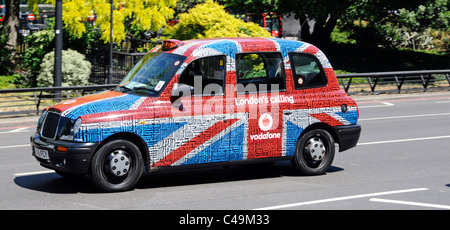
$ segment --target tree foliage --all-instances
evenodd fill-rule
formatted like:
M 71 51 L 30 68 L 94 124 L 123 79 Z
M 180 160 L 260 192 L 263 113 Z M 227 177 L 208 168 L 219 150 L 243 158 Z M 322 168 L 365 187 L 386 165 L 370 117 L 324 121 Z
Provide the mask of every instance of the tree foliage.
M 126 34 L 137 31 L 144 32 L 150 30 L 157 31 L 167 24 L 167 21 L 173 17 L 175 8 L 178 0 L 127 0 L 126 2 L 114 0 L 113 4 L 114 8 L 113 13 L 113 40 L 118 43 L 125 39 Z M 101 38 L 106 44 L 110 39 L 110 18 L 111 20 L 110 0 L 63 0 L 63 20 L 65 29 L 75 36 L 80 37 L 86 32 L 86 21 L 89 15 L 94 14 L 97 16 L 96 25 L 100 30 L 102 35 Z M 29 0 L 29 6 L 34 10 L 32 11 L 38 14 L 37 5 L 42 0 Z M 48 3 L 55 4 L 55 0 L 46 0 Z
M 190 39 L 210 38 L 219 37 L 270 37 L 270 34 L 264 29 L 255 23 L 247 23 L 226 12 L 224 6 L 220 5 L 212 0 L 207 0 L 205 3 L 197 5 L 188 11 L 188 13 L 183 13 L 179 15 L 179 23 L 165 31 L 170 37 L 183 40 Z

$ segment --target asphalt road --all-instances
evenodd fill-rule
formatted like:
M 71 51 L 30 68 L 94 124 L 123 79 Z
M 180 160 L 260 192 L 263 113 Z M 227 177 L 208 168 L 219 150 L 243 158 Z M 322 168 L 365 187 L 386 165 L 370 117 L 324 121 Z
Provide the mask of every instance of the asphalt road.
M 37 117 L 4 119 L 0 123 L 0 209 L 87 209 L 92 210 L 115 209 L 145 209 L 194 210 L 201 209 L 242 210 L 265 209 L 271 210 L 312 209 L 348 209 L 353 210 L 366 209 L 373 210 L 450 209 L 450 92 L 438 92 L 434 93 L 419 93 L 408 95 L 355 96 L 359 106 L 360 116 L 359 123 L 363 130 L 358 146 L 345 152 L 337 153 L 331 170 L 324 175 L 311 177 L 297 176 L 289 162 L 280 162 L 276 164 L 264 164 L 162 172 L 144 176 L 134 190 L 121 193 L 98 193 L 87 178 L 72 180 L 64 179 L 55 173 L 40 166 L 32 156 L 29 138 L 34 129 Z

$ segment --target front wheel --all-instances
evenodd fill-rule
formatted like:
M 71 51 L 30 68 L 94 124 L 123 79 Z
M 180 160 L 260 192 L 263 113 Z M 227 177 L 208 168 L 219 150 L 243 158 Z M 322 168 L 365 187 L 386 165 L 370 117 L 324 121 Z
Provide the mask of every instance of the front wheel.
M 327 131 L 320 129 L 315 129 L 317 130 L 312 130 L 304 134 L 297 142 L 295 155 L 293 161 L 294 166 L 296 167 L 300 174 L 305 175 L 319 175 L 325 173 L 330 167 L 334 158 L 335 152 L 334 141 L 332 136 Z
M 104 191 L 111 192 L 124 191 L 133 188 L 138 181 L 143 171 L 143 159 L 138 147 L 130 141 L 124 140 L 114 140 L 103 145 L 94 156 L 91 163 L 91 178 L 95 186 Z

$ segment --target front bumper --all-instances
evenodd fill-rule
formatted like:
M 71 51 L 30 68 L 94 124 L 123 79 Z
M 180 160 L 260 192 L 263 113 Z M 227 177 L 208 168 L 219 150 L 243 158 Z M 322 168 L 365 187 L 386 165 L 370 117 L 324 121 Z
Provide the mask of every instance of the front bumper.
M 339 152 L 341 152 L 349 149 L 356 146 L 360 136 L 361 130 L 361 126 L 359 125 L 347 125 L 345 126 L 339 126 L 333 127 L 337 135 L 339 144 Z
M 32 155 L 36 157 L 41 166 L 51 169 L 72 174 L 87 174 L 89 169 L 90 162 L 99 144 L 100 143 L 82 143 L 43 139 L 38 133 L 34 133 L 31 137 Z M 44 157 L 40 154 L 36 155 L 36 149 L 46 152 L 48 157 Z M 61 147 L 58 149 L 67 149 L 67 151 L 58 151 L 56 147 Z

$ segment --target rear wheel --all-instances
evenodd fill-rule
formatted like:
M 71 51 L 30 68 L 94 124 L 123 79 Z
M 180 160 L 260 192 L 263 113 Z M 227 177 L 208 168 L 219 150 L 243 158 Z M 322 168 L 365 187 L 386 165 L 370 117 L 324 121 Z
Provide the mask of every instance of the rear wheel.
M 124 140 L 114 140 L 103 145 L 94 156 L 91 163 L 91 178 L 95 186 L 104 191 L 111 192 L 124 191 L 133 188 L 138 181 L 143 171 L 143 159 L 138 147 L 130 141 Z
M 315 129 L 317 130 L 312 130 L 303 135 L 297 142 L 295 155 L 293 161 L 294 166 L 296 167 L 300 174 L 305 175 L 319 175 L 325 173 L 330 167 L 333 161 L 335 153 L 334 141 L 331 135 L 327 131 L 320 129 Z

